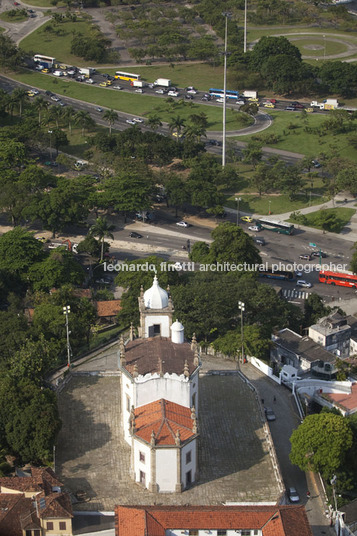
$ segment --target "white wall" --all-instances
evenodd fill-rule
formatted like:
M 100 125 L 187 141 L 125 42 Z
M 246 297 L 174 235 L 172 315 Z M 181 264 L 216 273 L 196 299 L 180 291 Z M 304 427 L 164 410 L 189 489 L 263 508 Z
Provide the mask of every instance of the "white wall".
M 325 346 L 326 342 L 326 336 L 322 334 L 318 331 L 315 331 L 310 325 L 308 333 L 309 338 L 310 338 L 320 345 Z
M 151 375 L 139 376 L 135 381 L 135 407 L 139 407 L 163 398 L 167 400 L 181 405 L 185 407 L 190 407 L 191 400 L 190 393 L 190 382 L 182 376 L 178 376 L 175 374 L 166 374 L 162 377 L 157 374 Z
M 189 536 L 189 530 L 181 529 L 173 529 L 165 531 L 165 536 Z M 199 536 L 217 536 L 218 531 L 216 530 L 200 529 L 198 532 Z M 227 536 L 241 536 L 241 531 L 238 529 L 234 530 L 227 530 Z M 262 531 L 260 530 L 255 531 L 251 529 L 251 536 L 262 536 Z
M 254 366 L 260 370 L 266 375 L 276 382 L 280 384 L 281 382 L 280 378 L 276 377 L 273 373 L 273 369 L 270 367 L 264 362 L 254 357 L 249 357 L 249 360 L 253 366 Z
M 199 384 L 199 375 L 198 370 L 191 378 L 189 383 L 190 391 L 190 396 L 189 407 L 193 407 L 193 405 L 195 406 L 196 414 L 197 417 L 198 415 L 199 403 L 199 394 L 198 390 Z M 195 404 L 193 404 L 193 400 L 195 397 Z
M 151 447 L 135 438 L 133 439 L 134 451 L 134 465 L 135 481 L 140 483 L 140 471 L 145 472 L 145 487 L 148 488 L 151 482 Z M 140 451 L 145 455 L 145 462 L 140 462 Z
M 171 338 L 170 327 L 170 317 L 167 315 L 155 315 L 145 314 L 144 319 L 145 325 L 144 338 L 149 338 L 149 327 L 159 323 L 161 327 L 161 336 Z
M 121 375 L 121 394 L 122 424 L 124 432 L 124 437 L 127 442 L 131 445 L 131 436 L 129 432 L 130 428 L 129 424 L 130 414 L 130 409 L 133 404 L 135 407 L 134 398 L 134 386 L 131 381 L 123 372 Z M 127 394 L 130 399 L 130 408 L 127 408 Z
M 181 448 L 181 482 L 183 483 L 183 487 L 186 488 L 187 484 L 186 477 L 186 473 L 191 470 L 191 482 L 195 482 L 196 466 L 196 455 L 197 441 L 196 439 Z M 191 450 L 191 462 L 186 464 L 186 454 Z
M 177 457 L 180 453 L 180 449 L 174 448 L 166 449 L 162 448 L 158 448 L 153 452 L 156 452 L 156 482 L 158 486 L 158 492 L 174 492 L 176 487 L 177 479 Z

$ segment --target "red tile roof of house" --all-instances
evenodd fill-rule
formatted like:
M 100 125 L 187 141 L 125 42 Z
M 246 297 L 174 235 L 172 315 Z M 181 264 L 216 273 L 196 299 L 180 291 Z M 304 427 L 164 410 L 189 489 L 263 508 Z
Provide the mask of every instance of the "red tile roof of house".
M 16 494 L 6 494 L 0 493 L 0 536 L 23 536 L 23 530 L 30 529 L 40 529 L 40 522 L 36 515 L 36 511 L 33 506 L 31 498 L 25 498 L 24 493 Z
M 51 468 L 39 468 L 31 467 L 31 477 L 0 477 L 0 492 L 5 488 L 15 490 L 22 492 L 28 491 L 39 492 L 43 491 L 47 494 L 52 492 L 52 486 L 61 487 L 63 485 L 57 478 Z
M 106 301 L 98 301 L 95 303 L 98 317 L 111 317 L 116 316 L 121 309 L 121 300 L 110 300 Z
M 191 417 L 191 410 L 178 404 L 163 399 L 135 408 L 135 435 L 150 443 L 152 431 L 154 431 L 156 445 L 175 445 L 175 438 L 178 430 L 180 434 L 181 443 L 195 436 L 192 429 L 194 420 Z
M 190 375 L 198 367 L 194 365 L 194 353 L 191 349 L 190 343 L 175 344 L 169 338 L 159 337 L 142 339 L 136 339 L 127 343 L 125 347 L 125 354 L 126 364 L 124 368 L 131 374 L 133 374 L 135 364 L 137 365 L 138 373 L 142 375 L 156 373 L 160 372 L 159 358 L 161 361 L 162 373 L 175 373 L 179 375 L 184 374 L 185 361 L 187 360 Z
M 324 397 L 328 398 L 333 402 L 334 402 L 336 406 L 340 406 L 341 408 L 350 412 L 357 409 L 357 383 L 353 383 L 351 393 L 324 393 Z
M 117 506 L 115 511 L 116 521 L 116 536 L 165 536 L 165 531 L 170 529 L 193 530 L 235 530 L 240 529 L 261 530 L 263 536 L 312 536 L 312 532 L 307 519 L 305 508 L 301 505 L 290 505 L 288 506 L 195 506 L 185 507 L 165 506 L 161 507 L 155 506 Z

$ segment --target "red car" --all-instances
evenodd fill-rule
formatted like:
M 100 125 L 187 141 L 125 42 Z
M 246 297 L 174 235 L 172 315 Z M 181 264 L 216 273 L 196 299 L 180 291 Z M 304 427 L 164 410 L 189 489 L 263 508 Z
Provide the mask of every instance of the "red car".
M 276 104 L 277 102 L 277 100 L 275 99 L 270 99 L 269 102 L 273 103 L 271 104 Z
M 14 4 L 14 6 L 18 6 L 21 4 L 19 2 L 15 1 Z

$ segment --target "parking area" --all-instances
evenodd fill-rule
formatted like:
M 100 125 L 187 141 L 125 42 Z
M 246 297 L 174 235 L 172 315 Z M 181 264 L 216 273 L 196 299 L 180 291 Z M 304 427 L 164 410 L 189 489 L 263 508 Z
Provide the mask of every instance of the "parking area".
M 57 442 L 56 453 L 56 472 L 69 490 L 74 493 L 82 491 L 89 500 L 75 505 L 75 510 L 99 510 L 112 511 L 116 504 L 217 504 L 227 501 L 276 501 L 279 495 L 278 484 L 276 480 L 262 422 L 262 417 L 253 392 L 237 375 L 209 375 L 200 379 L 199 429 L 200 434 L 199 453 L 199 482 L 181 494 L 155 494 L 143 489 L 132 481 L 130 475 L 130 449 L 122 438 L 120 420 L 120 380 L 119 376 L 105 377 L 91 376 L 74 377 L 59 396 L 59 408 L 63 426 Z M 86 365 L 86 371 L 90 374 L 90 366 Z

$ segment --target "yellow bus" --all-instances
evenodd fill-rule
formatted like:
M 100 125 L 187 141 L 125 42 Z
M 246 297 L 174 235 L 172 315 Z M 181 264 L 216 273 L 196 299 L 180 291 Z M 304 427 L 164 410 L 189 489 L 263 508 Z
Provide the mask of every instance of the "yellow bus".
M 117 79 L 129 81 L 140 80 L 141 78 L 141 76 L 137 74 L 130 73 L 119 71 L 118 70 L 115 74 L 115 78 Z

